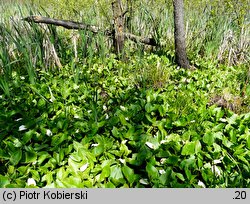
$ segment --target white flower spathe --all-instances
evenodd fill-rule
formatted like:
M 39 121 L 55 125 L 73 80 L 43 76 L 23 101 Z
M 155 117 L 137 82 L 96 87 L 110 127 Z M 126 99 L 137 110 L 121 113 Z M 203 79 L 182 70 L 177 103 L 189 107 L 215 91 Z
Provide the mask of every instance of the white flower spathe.
M 129 140 L 124 140 L 120 143 L 125 144 L 127 144 L 125 143 Z
M 123 111 L 127 110 L 126 109 L 124 106 L 120 105 L 120 109 Z
M 98 143 L 96 144 L 91 144 L 91 147 L 95 147 L 99 145 Z
M 161 140 L 160 144 L 163 144 L 169 141 L 165 140 Z
M 167 159 L 166 158 L 162 158 L 161 160 L 160 158 L 160 163 L 163 164 L 165 163 Z
M 159 172 L 161 175 L 167 172 L 163 169 L 160 169 Z
M 79 119 L 81 117 L 78 115 L 74 115 L 74 116 L 75 119 Z
M 198 183 L 198 187 L 199 186 L 203 188 L 206 188 L 205 184 L 201 181 L 199 179 Z
M 73 84 L 73 89 L 76 90 L 80 87 L 79 85 L 75 84 Z
M 127 163 L 125 161 L 125 159 L 121 159 L 120 157 L 119 161 L 123 164 Z
M 36 186 L 36 181 L 32 178 L 28 178 L 27 183 L 28 186 L 32 185 Z
M 221 163 L 221 160 L 213 160 L 213 164 L 217 164 Z
M 220 176 L 221 174 L 221 172 L 219 168 L 215 165 L 212 166 L 212 171 L 215 175 L 216 176 Z
M 87 169 L 88 165 L 88 163 L 84 164 L 84 165 L 80 167 L 80 171 L 83 172 Z
M 228 121 L 224 118 L 220 118 L 219 121 L 223 122 L 227 122 Z
M 25 125 L 21 125 L 19 128 L 19 131 L 22 131 L 27 129 Z
M 47 129 L 46 130 L 46 135 L 48 136 L 52 136 L 52 134 L 51 130 Z
M 109 117 L 107 113 L 105 116 L 106 121 L 108 118 L 109 120 Z
M 54 102 L 56 100 L 54 98 L 50 98 L 49 100 L 50 102 Z
M 150 148 L 153 149 L 155 148 L 154 144 L 153 144 L 149 142 L 144 143 Z
M 148 185 L 149 183 L 147 179 L 140 179 L 139 181 L 141 184 Z

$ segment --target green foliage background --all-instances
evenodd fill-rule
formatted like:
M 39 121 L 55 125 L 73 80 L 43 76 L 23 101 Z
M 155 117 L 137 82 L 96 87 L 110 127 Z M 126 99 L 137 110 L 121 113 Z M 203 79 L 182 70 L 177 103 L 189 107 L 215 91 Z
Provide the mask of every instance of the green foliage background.
M 0 128 L 0 187 L 36 187 L 27 181 L 32 178 L 37 187 L 107 187 L 202 187 L 201 183 L 207 187 L 250 187 L 250 119 L 249 24 L 249 0 L 185 1 L 188 56 L 195 70 L 185 70 L 176 66 L 174 56 L 172 1 L 133 1 L 133 12 L 128 15 L 130 23 L 127 30 L 138 35 L 153 36 L 161 45 L 155 48 L 126 41 L 125 60 L 120 60 L 113 54 L 109 40 L 102 34 L 94 35 L 87 31 L 67 31 L 63 29 L 24 22 L 20 18 L 32 14 L 81 21 L 105 28 L 110 26 L 112 15 L 108 1 L 50 1 L 34 0 L 25 5 L 26 1 L 18 0 L 0 4 Z M 211 99 L 219 95 L 229 103 L 222 107 L 211 103 Z M 55 52 L 62 66 L 55 60 Z M 229 109 L 229 105 L 235 106 L 233 111 Z

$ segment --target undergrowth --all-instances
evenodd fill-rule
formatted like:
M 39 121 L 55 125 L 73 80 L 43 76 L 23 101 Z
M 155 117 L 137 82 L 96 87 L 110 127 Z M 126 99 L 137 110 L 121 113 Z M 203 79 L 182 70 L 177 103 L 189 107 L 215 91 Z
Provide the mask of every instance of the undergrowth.
M 0 187 L 36 187 L 78 187 L 250 187 L 250 134 L 249 129 L 250 119 L 249 48 L 247 18 L 240 14 L 235 22 L 228 16 L 218 16 L 219 10 L 214 9 L 213 5 L 204 8 L 202 17 L 198 19 L 195 11 L 187 14 L 187 31 L 188 53 L 193 69 L 187 70 L 177 67 L 174 61 L 171 7 L 162 9 L 157 14 L 158 7 L 147 7 L 144 1 L 134 4 L 135 11 L 130 22 L 130 31 L 136 34 L 154 36 L 161 46 L 155 48 L 129 42 L 125 45 L 125 57 L 121 61 L 112 52 L 110 40 L 102 34 L 94 35 L 86 31 L 65 31 L 61 28 L 23 22 L 22 18 L 27 15 L 38 14 L 48 15 L 47 11 L 38 9 L 35 3 L 32 13 L 19 1 L 18 5 L 7 4 L 1 5 L 5 12 L 1 14 L 0 35 L 0 181 Z M 92 18 L 88 19 L 90 23 L 98 23 L 98 19 L 105 19 L 105 10 L 96 10 L 96 19 Z M 99 24 L 99 26 L 107 26 L 109 22 Z M 29 179 L 33 179 L 33 184 L 29 185 Z

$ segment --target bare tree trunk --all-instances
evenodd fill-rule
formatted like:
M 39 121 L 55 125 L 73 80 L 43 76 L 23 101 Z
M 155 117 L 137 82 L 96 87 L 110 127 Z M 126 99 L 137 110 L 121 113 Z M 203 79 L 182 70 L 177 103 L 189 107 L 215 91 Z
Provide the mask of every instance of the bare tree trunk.
M 124 25 L 125 21 L 124 16 L 122 9 L 122 4 L 121 0 L 115 0 L 112 4 L 113 15 L 114 25 L 114 38 L 113 40 L 116 54 L 120 55 L 120 53 L 121 55 L 124 47 Z
M 190 68 L 190 66 L 189 62 L 187 58 L 186 49 L 185 35 L 184 20 L 184 5 L 183 0 L 173 0 L 174 12 L 174 29 L 175 45 L 175 49 L 176 61 L 179 66 L 185 68 Z

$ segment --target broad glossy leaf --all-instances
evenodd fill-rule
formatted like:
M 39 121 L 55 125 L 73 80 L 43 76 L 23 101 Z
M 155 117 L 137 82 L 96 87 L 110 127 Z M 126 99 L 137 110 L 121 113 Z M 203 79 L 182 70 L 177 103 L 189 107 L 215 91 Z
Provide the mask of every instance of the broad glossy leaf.
M 195 142 L 195 152 L 196 154 L 200 152 L 201 152 L 202 147 L 200 141 L 198 140 L 196 141 Z
M 180 173 L 175 173 L 175 174 L 181 181 L 185 181 L 185 180 L 184 176 Z
M 0 188 L 2 188 L 6 187 L 6 185 L 10 184 L 10 182 L 9 178 L 4 176 L 0 175 Z
M 57 146 L 64 142 L 68 139 L 68 137 L 67 133 L 59 133 L 59 134 L 52 137 L 52 140 L 51 145 L 53 146 Z
M 79 149 L 84 149 L 84 147 L 81 143 L 74 141 L 73 142 L 73 146 L 76 151 L 81 150 Z
M 99 145 L 93 148 L 93 153 L 95 156 L 96 157 L 100 156 L 104 151 L 104 146 L 101 144 L 99 144 Z
M 51 171 L 47 171 L 45 175 L 43 176 L 41 180 L 42 182 L 46 181 L 48 186 L 50 184 L 51 184 L 53 180 L 53 173 Z
M 158 106 L 158 110 L 160 114 L 161 117 L 164 117 L 166 114 L 168 108 L 168 104 L 166 104 Z
M 250 120 L 250 112 L 248 112 L 248 113 L 244 115 L 244 119 L 242 119 L 248 123 Z M 250 97 L 250 93 L 249 91 L 249 95 Z M 249 87 L 250 88 L 250 84 Z M 249 89 L 249 90 L 250 90 L 250 89 Z
M 68 177 L 62 180 L 61 182 L 68 188 L 83 188 L 84 186 L 84 181 L 83 183 L 80 177 L 73 176 L 69 176 L 71 177 Z
M 38 159 L 39 160 L 37 160 L 39 165 L 41 165 L 45 159 L 50 158 L 51 158 L 51 155 L 48 153 L 44 151 L 42 152 L 37 153 L 39 154 Z
M 59 120 L 57 123 L 57 127 L 58 129 L 62 129 L 64 124 L 64 121 L 63 120 Z
M 81 163 L 75 161 L 70 158 L 68 160 L 68 164 L 72 171 L 74 172 L 78 172 L 80 167 L 81 167 Z
M 122 154 L 122 155 L 126 156 L 130 154 L 132 151 L 128 149 L 127 145 L 126 144 L 127 141 L 126 140 L 124 141 L 120 144 L 120 151 Z
M 157 169 L 156 170 L 156 166 L 155 168 L 151 163 L 147 163 L 146 168 L 146 170 L 148 174 L 149 178 L 154 179 L 158 179 L 159 177 L 159 173 Z
M 124 134 L 126 135 L 124 135 L 126 139 L 133 140 L 136 134 L 135 132 L 135 128 L 133 127 L 129 128 L 129 130 Z
M 135 180 L 134 170 L 129 167 L 125 165 L 125 166 L 122 167 L 122 171 L 125 177 L 129 182 L 131 185 Z
M 225 126 L 225 124 L 223 123 L 219 123 L 219 124 L 214 127 L 213 127 L 212 131 L 217 132 L 223 130 L 223 129 Z
M 40 176 L 38 171 L 34 170 L 30 170 L 30 172 L 32 176 L 32 179 L 33 177 L 36 181 L 40 181 Z
M 57 170 L 56 177 L 60 180 L 62 180 L 68 176 L 68 173 L 66 172 L 64 167 L 61 167 L 61 168 Z
M 193 155 L 191 156 L 190 157 L 190 158 L 184 160 L 180 163 L 180 167 L 183 169 L 191 167 L 194 168 L 196 168 L 196 162 L 197 160 L 195 156 Z
M 41 98 L 39 99 L 37 104 L 38 108 L 42 108 L 46 105 L 46 101 L 43 99 Z
M 167 186 L 167 185 L 169 178 L 168 180 L 168 175 L 169 174 L 165 173 L 161 175 L 160 174 L 159 180 L 161 185 L 162 183 L 163 187 Z
M 15 151 L 11 152 L 10 155 L 10 161 L 13 165 L 17 165 L 21 159 L 22 157 L 22 150 L 20 149 L 15 149 Z
M 110 171 L 111 173 L 110 166 L 109 165 L 105 165 L 107 166 L 103 166 L 105 167 L 103 168 L 101 173 L 100 176 L 100 182 L 101 182 L 106 178 L 110 176 Z
M 30 141 L 33 136 L 35 132 L 34 130 L 28 130 L 30 131 L 26 132 L 22 138 L 22 143 L 25 144 Z
M 9 155 L 6 153 L 4 149 L 0 148 L 0 158 L 3 159 L 9 159 Z
M 231 142 L 224 136 L 222 140 L 222 144 L 229 148 L 231 148 L 232 145 L 233 147 L 233 143 Z
M 155 108 L 151 103 L 147 103 L 145 106 L 145 109 L 147 113 L 149 113 L 155 110 Z
M 81 162 L 83 159 L 82 155 L 79 153 L 81 153 L 80 149 L 78 152 L 73 152 L 73 153 L 69 155 L 69 158 L 77 162 Z
M 238 123 L 240 120 L 239 116 L 237 114 L 233 114 L 230 118 L 227 119 L 229 124 L 233 125 Z
M 184 155 L 191 155 L 195 153 L 196 142 L 188 142 L 183 146 L 181 154 Z
M 203 142 L 207 144 L 208 145 L 212 145 L 214 142 L 214 136 L 212 132 L 211 131 L 207 131 L 204 135 L 203 138 Z
M 130 125 L 129 124 L 126 120 L 126 117 L 120 112 L 119 112 L 118 116 L 122 125 L 127 126 L 132 126 Z
M 111 182 L 109 182 L 105 184 L 105 188 L 116 188 L 116 186 Z
M 15 184 L 13 184 L 9 183 L 11 184 L 7 184 L 6 183 L 5 188 L 24 188 L 25 187 L 25 183 L 23 181 L 23 185 Z
M 69 187 L 65 181 L 65 183 L 62 181 L 58 179 L 56 179 L 55 184 L 56 188 L 69 188 Z
M 17 169 L 20 173 L 22 175 L 28 174 L 27 173 L 29 170 L 29 163 L 28 166 L 22 166 Z
M 18 138 L 12 138 L 12 142 L 15 147 L 17 148 L 21 148 L 22 146 L 22 144 Z
M 112 132 L 113 136 L 116 138 L 120 138 L 120 134 L 118 129 L 115 127 L 113 127 Z
M 173 165 L 177 164 L 179 160 L 179 156 L 171 155 L 173 156 L 169 156 L 166 160 L 167 165 L 168 164 L 172 164 Z
M 124 179 L 122 172 L 122 171 L 120 166 L 114 165 L 115 166 L 111 166 L 110 168 L 111 174 L 110 172 L 110 177 L 114 183 L 115 182 L 117 184 L 123 182 L 123 177 Z
M 221 117 L 222 118 L 224 115 L 224 110 L 220 108 L 218 108 L 218 110 L 216 114 L 216 120 L 219 121 Z
M 34 151 L 27 151 L 24 153 L 25 157 L 25 163 L 28 163 L 36 161 L 37 157 L 37 153 Z
M 174 125 L 178 127 L 182 127 L 186 126 L 187 122 L 187 120 L 183 117 L 181 117 L 181 118 L 173 122 Z
M 220 145 L 216 144 L 218 143 L 213 143 L 214 151 L 215 152 L 221 152 L 221 148 Z

